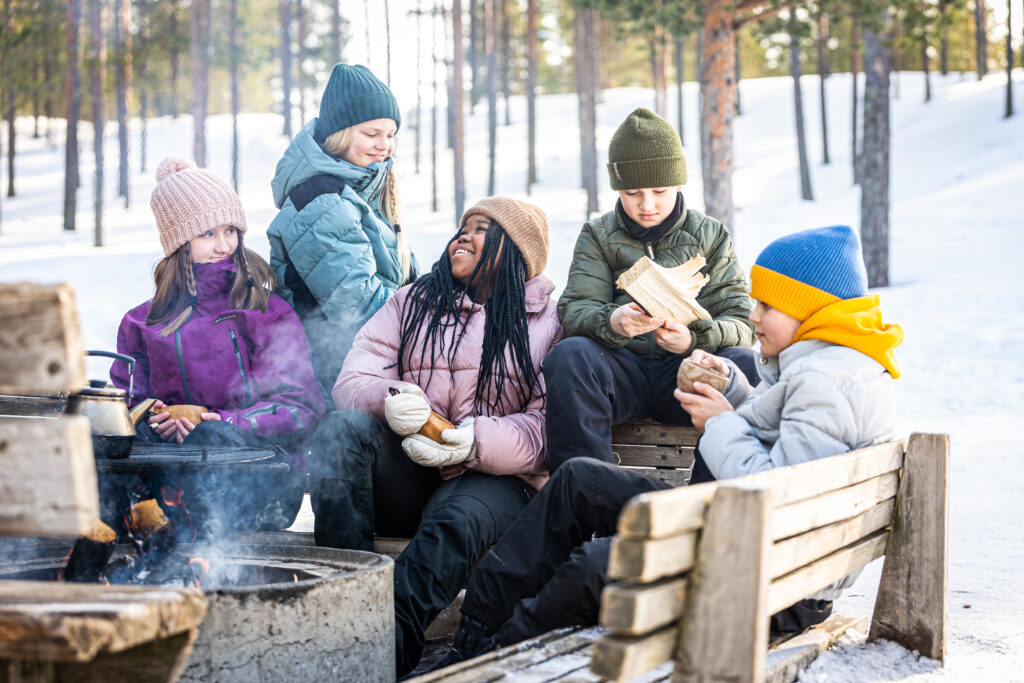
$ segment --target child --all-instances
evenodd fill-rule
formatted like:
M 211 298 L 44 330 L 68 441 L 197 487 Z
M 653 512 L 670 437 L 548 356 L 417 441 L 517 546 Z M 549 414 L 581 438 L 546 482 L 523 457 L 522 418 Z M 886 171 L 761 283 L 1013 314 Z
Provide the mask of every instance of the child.
M 615 132 L 609 146 L 608 169 L 611 185 L 621 196 L 614 210 L 585 224 L 577 241 L 566 287 L 557 305 L 566 338 L 544 362 L 550 390 L 548 444 L 552 472 L 572 457 L 590 457 L 615 463 L 611 447 L 611 427 L 622 422 L 649 416 L 665 424 L 690 425 L 690 418 L 671 397 L 680 360 L 698 349 L 734 359 L 747 374 L 755 376 L 751 347 L 754 337 L 748 315 L 753 307 L 726 228 L 718 221 L 686 207 L 681 190 L 687 176 L 680 138 L 671 125 L 643 107 L 631 113 Z M 615 285 L 616 279 L 645 255 L 665 267 L 677 266 L 700 254 L 706 259 L 709 279 L 697 298 L 711 315 L 713 320 L 698 320 L 686 325 L 649 316 Z
M 159 399 L 155 406 L 191 404 L 208 408 L 197 425 L 187 418 L 172 419 L 164 411 L 139 425 L 138 439 L 190 444 L 296 447 L 309 427 L 324 413 L 324 405 L 311 370 L 308 345 L 294 311 L 271 291 L 275 279 L 264 259 L 244 247 L 245 216 L 238 196 L 217 176 L 185 159 L 171 156 L 160 164 L 151 203 L 165 257 L 156 267 L 154 276 L 156 289 L 153 299 L 129 311 L 122 320 L 117 337 L 117 350 L 134 358 L 134 395 L 128 398 L 131 406 L 148 397 Z M 289 479 L 257 490 L 281 508 L 267 522 L 279 529 L 291 523 L 302 497 L 303 473 L 297 468 Z M 117 387 L 129 387 L 129 364 L 118 359 L 111 367 L 111 379 Z M 242 525 L 256 525 L 258 520 L 240 519 Z M 242 491 L 233 492 L 241 500 Z
M 271 264 L 278 281 L 278 292 L 296 309 L 311 345 L 314 371 L 326 397 L 329 393 L 357 331 L 399 287 L 415 278 L 415 264 L 399 224 L 400 216 L 392 156 L 401 116 L 393 93 L 365 67 L 336 64 L 321 99 L 319 117 L 308 123 L 294 138 L 278 164 L 272 184 L 275 201 L 280 211 L 267 230 L 271 246 Z
M 465 212 L 459 229 L 431 271 L 389 300 L 359 332 L 332 393 L 337 412 L 328 415 L 313 439 L 310 486 L 317 545 L 372 550 L 374 534 L 413 537 L 397 561 L 394 574 L 398 677 L 415 668 L 422 652 L 425 628 L 458 594 L 475 563 L 526 505 L 546 478 L 544 427 L 544 383 L 539 364 L 561 335 L 554 302 L 549 299 L 554 284 L 542 274 L 548 255 L 547 217 L 537 207 L 505 197 L 488 197 Z M 442 432 L 442 444 L 416 433 L 426 422 L 432 409 L 458 427 Z
M 699 444 L 700 455 L 714 477 L 731 477 L 804 462 L 891 440 L 894 436 L 895 404 L 892 380 L 900 375 L 892 351 L 903 339 L 900 326 L 883 324 L 878 295 L 867 295 L 866 278 L 858 237 L 848 226 L 803 231 L 774 241 L 760 254 L 751 273 L 752 296 L 759 301 L 751 317 L 762 348 L 758 366 L 762 382 L 753 390 L 733 363 L 695 352 L 698 361 L 728 373 L 731 380 L 724 395 L 704 383 L 695 383 L 697 394 L 674 393 L 703 434 Z M 592 459 L 578 458 L 563 465 L 478 566 L 469 583 L 454 647 L 444 662 L 449 663 L 562 626 L 596 624 L 611 540 L 621 508 L 636 494 L 668 487 L 663 482 Z M 773 616 L 773 630 L 800 630 L 827 617 L 838 591 L 832 588 Z

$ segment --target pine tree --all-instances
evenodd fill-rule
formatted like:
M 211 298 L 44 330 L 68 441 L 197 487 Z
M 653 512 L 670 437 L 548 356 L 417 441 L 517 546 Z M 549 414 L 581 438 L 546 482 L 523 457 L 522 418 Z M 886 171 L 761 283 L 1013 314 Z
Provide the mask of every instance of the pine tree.
M 68 0 L 67 11 L 66 86 L 67 124 L 65 160 L 64 205 L 64 217 L 63 226 L 65 231 L 74 231 L 76 214 L 76 193 L 79 186 L 79 164 L 78 125 L 81 114 L 82 95 L 81 91 L 80 60 L 80 40 L 82 20 L 82 0 Z
M 210 0 L 193 0 L 191 13 L 192 17 L 191 78 L 192 91 L 190 108 L 193 119 L 193 156 L 196 164 L 201 167 L 206 167 L 206 119 L 208 107 L 209 79 Z
M 889 77 L 891 70 L 891 53 L 878 29 L 871 27 L 864 31 L 865 52 L 864 129 L 861 176 L 861 236 L 869 287 L 887 286 L 889 282 L 889 215 L 890 185 L 889 181 L 890 125 Z M 889 28 L 888 15 L 880 27 L 883 32 Z
M 801 196 L 804 201 L 813 200 L 813 191 L 811 185 L 810 172 L 807 152 L 800 78 L 802 74 L 801 50 L 800 43 L 802 29 L 796 17 L 796 8 L 789 10 L 789 19 L 790 59 L 791 73 L 794 83 L 794 102 L 795 124 L 798 150 Z

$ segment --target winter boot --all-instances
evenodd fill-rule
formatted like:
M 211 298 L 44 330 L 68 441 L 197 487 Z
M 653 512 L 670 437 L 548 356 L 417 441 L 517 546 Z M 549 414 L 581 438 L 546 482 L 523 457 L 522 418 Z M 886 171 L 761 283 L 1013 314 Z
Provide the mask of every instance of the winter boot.
M 497 646 L 495 634 L 487 626 L 463 613 L 452 646 L 443 658 L 433 667 L 433 671 L 476 657 L 492 650 Z

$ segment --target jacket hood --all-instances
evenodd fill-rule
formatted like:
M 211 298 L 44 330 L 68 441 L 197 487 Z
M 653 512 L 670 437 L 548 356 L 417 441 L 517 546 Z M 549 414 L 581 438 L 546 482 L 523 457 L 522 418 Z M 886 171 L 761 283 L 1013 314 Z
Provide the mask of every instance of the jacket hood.
M 337 178 L 350 187 L 372 207 L 376 207 L 376 201 L 383 187 L 384 181 L 393 163 L 392 159 L 371 164 L 364 168 L 329 154 L 312 136 L 317 119 L 313 118 L 293 139 L 278 163 L 271 183 L 275 204 L 279 209 L 283 207 L 290 193 L 296 186 L 317 175 L 329 175 Z

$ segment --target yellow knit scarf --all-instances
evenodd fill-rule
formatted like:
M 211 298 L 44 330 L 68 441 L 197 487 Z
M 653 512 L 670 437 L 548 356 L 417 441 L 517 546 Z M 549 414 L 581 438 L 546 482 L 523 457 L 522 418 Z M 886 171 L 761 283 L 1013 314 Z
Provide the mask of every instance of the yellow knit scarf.
M 803 322 L 794 335 L 793 343 L 806 339 L 819 339 L 857 350 L 877 361 L 896 379 L 900 376 L 898 365 L 892 350 L 903 342 L 904 333 L 899 324 L 884 324 L 878 294 L 851 299 L 839 300 L 823 307 Z

